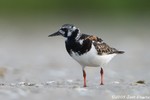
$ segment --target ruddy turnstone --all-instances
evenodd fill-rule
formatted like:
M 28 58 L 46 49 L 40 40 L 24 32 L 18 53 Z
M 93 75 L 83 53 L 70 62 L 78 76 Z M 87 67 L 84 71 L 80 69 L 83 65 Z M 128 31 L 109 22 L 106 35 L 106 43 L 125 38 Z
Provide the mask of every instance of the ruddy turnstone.
M 103 66 L 109 62 L 115 55 L 119 54 L 123 54 L 124 52 L 125 51 L 120 51 L 116 49 L 111 47 L 104 42 L 103 41 L 102 39 L 93 35 L 89 35 L 81 33 L 78 27 L 77 29 L 74 25 L 70 24 L 64 24 L 58 31 L 50 35 L 49 36 L 49 37 L 61 35 L 66 38 L 65 43 L 66 49 L 70 56 L 74 59 L 82 66 L 84 82 L 84 87 L 86 87 L 86 75 L 85 68 L 86 66 L 93 67 L 101 67 L 100 70 L 100 85 L 102 85 L 104 84 L 103 79 L 104 72 L 102 66 Z

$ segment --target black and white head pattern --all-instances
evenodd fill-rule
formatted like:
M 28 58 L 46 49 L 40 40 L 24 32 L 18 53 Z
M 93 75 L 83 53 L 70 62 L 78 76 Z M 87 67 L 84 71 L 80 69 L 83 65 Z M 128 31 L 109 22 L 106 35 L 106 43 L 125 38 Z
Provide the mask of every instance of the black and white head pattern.
M 74 26 L 75 25 L 69 24 L 65 24 L 60 28 L 59 33 L 60 31 L 61 35 L 67 38 L 70 37 L 77 37 L 78 33 L 80 32 L 79 29 Z

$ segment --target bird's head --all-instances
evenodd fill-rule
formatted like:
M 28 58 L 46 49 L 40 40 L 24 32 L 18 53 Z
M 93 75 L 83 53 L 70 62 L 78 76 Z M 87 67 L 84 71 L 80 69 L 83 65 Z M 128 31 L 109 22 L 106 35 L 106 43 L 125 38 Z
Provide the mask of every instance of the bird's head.
M 71 24 L 63 24 L 65 25 L 61 25 L 63 26 L 56 32 L 50 35 L 49 36 L 49 37 L 62 35 L 63 37 L 67 38 L 71 37 L 75 38 L 79 35 L 77 34 L 80 34 L 80 30 L 73 25 Z

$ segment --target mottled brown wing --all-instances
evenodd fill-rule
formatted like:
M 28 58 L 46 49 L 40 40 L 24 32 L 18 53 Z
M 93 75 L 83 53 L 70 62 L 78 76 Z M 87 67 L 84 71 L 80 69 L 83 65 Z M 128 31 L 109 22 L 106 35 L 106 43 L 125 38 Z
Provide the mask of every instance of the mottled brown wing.
M 108 54 L 112 53 L 112 48 L 110 48 L 105 42 L 104 44 L 102 39 L 92 35 L 91 35 L 87 37 L 86 36 L 86 40 L 88 40 L 92 41 L 92 42 L 94 45 L 99 55 Z
M 117 54 L 121 54 L 125 52 L 123 51 L 118 51 L 117 49 L 113 48 L 112 48 L 108 45 L 105 43 L 104 43 L 102 39 L 92 35 L 85 38 L 88 39 L 91 41 L 92 41 L 92 42 L 94 45 L 98 53 L 98 55 L 111 54 L 116 53 Z
M 94 41 L 93 43 L 99 55 L 109 54 L 113 54 L 114 53 L 118 51 L 114 48 L 112 48 L 105 43 L 103 42 L 99 43 L 101 42 Z
M 97 37 L 93 35 L 90 35 L 86 37 L 85 40 L 88 39 L 92 41 L 96 41 L 94 42 L 98 41 L 96 42 L 102 42 L 103 40 L 102 39 Z
M 101 42 L 94 41 L 93 43 L 99 55 L 103 55 L 107 54 L 105 55 L 109 54 L 113 54 L 113 53 L 118 54 L 122 54 L 125 52 L 123 51 L 119 51 L 116 49 L 111 47 L 105 43 L 103 42 L 99 43 Z

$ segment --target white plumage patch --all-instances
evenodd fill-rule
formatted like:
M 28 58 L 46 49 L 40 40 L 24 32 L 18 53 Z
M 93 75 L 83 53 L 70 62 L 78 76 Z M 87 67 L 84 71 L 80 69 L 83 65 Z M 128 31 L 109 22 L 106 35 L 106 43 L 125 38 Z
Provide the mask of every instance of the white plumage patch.
M 84 40 L 82 39 L 80 40 L 79 41 L 80 45 L 82 45 Z
M 92 47 L 91 47 L 90 51 L 89 51 L 86 53 L 82 55 L 78 55 L 78 53 L 76 53 L 72 51 L 72 52 L 71 56 L 78 62 L 83 66 L 99 67 L 101 67 L 99 66 L 103 67 L 103 65 L 108 63 L 116 54 L 110 54 L 102 55 L 98 55 L 96 50 L 93 44 L 92 43 Z
M 73 30 L 73 31 L 77 29 L 74 25 Z
M 73 34 L 69 31 L 68 30 L 67 37 L 68 37 L 72 35 Z

